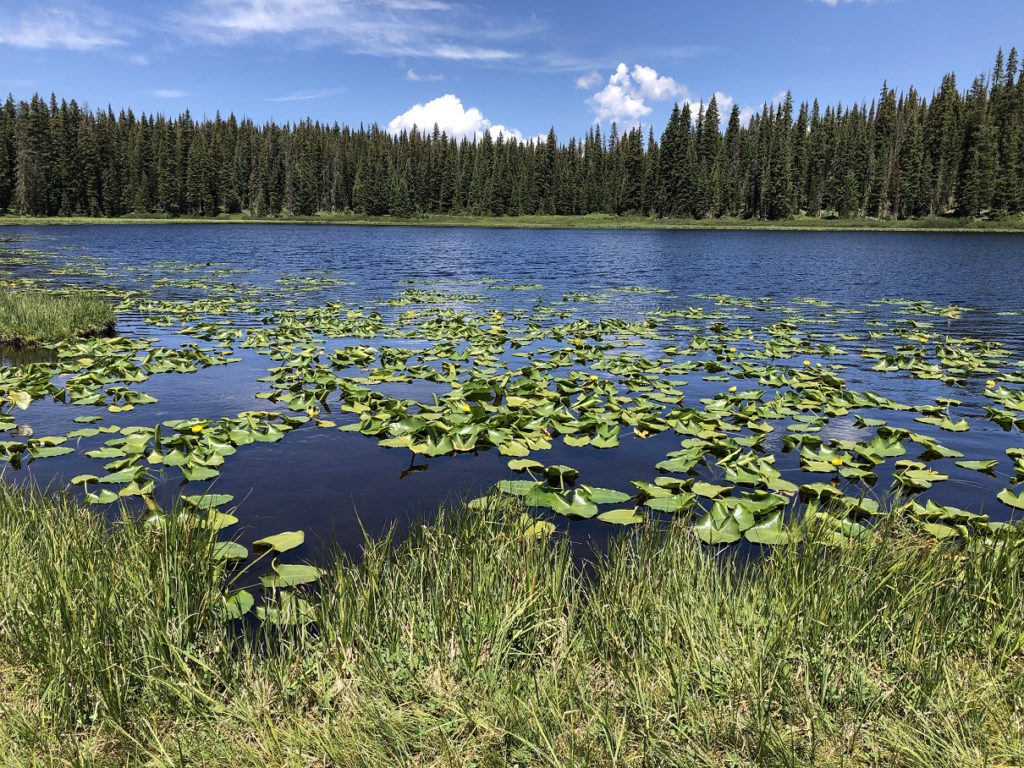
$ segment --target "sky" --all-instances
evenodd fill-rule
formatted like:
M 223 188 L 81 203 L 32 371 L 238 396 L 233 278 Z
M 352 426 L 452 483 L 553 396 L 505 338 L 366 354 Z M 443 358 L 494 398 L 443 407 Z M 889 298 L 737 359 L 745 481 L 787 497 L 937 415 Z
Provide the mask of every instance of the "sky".
M 997 49 L 1024 45 L 1024 0 L 647 0 L 641 3 L 570 0 L 507 3 L 448 0 L 59 0 L 48 2 L 0 0 L 0 92 L 21 99 L 52 92 L 91 107 L 175 115 L 187 108 L 197 117 L 229 114 L 282 122 L 310 117 L 327 123 L 378 124 L 394 131 L 437 123 L 451 135 L 478 136 L 487 131 L 531 139 L 554 128 L 561 138 L 583 134 L 593 123 L 652 126 L 659 134 L 674 103 L 705 102 L 716 94 L 723 115 L 736 103 L 745 117 L 790 90 L 797 102 L 818 98 L 823 104 L 871 101 L 885 80 L 897 90 L 913 85 L 929 96 L 946 72 L 956 71 L 961 87 L 991 69 Z

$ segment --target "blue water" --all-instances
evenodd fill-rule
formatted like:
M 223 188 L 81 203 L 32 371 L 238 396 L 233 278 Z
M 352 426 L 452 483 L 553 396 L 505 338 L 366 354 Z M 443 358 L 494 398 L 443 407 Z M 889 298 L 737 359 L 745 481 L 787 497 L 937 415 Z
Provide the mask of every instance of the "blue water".
M 634 321 L 655 310 L 714 305 L 694 294 L 725 293 L 740 297 L 773 297 L 779 305 L 803 296 L 868 313 L 825 331 L 862 331 L 865 318 L 890 316 L 891 308 L 871 304 L 883 298 L 923 300 L 974 308 L 959 319 L 928 318 L 953 335 L 1003 341 L 1011 351 L 1010 363 L 1024 356 L 1024 236 L 988 234 L 521 230 L 263 225 L 170 225 L 0 228 L 0 246 L 37 249 L 51 255 L 40 261 L 0 255 L 0 278 L 30 276 L 44 280 L 146 291 L 156 298 L 191 299 L 236 283 L 258 287 L 268 306 L 314 306 L 333 299 L 358 307 L 389 299 L 409 287 L 484 296 L 483 302 L 458 305 L 472 314 L 545 305 L 591 319 L 612 316 Z M 483 493 L 495 480 L 509 476 L 505 458 L 495 451 L 415 461 L 428 469 L 409 473 L 410 453 L 385 449 L 363 435 L 302 427 L 277 444 L 247 446 L 230 458 L 214 488 L 241 501 L 239 517 L 253 537 L 296 527 L 308 531 L 307 555 L 325 541 L 353 551 L 364 537 L 433 512 L 440 504 Z M 909 404 L 930 403 L 938 395 L 963 400 L 955 415 L 969 418 L 972 431 L 954 436 L 913 423 L 913 414 L 884 414 L 890 423 L 930 434 L 973 458 L 999 458 L 1002 462 L 995 478 L 954 467 L 952 459 L 929 463 L 952 477 L 923 496 L 1006 519 L 1010 510 L 994 501 L 994 493 L 1008 485 L 1007 447 L 1024 445 L 1020 432 L 1006 432 L 983 417 L 980 379 L 963 389 L 911 378 L 908 373 L 878 374 L 867 370 L 872 363 L 852 354 L 833 360 L 849 366 L 842 373 L 850 389 L 870 389 Z M 242 362 L 186 375 L 160 374 L 137 387 L 160 400 L 105 423 L 152 425 L 170 418 L 230 416 L 267 405 L 254 397 L 269 361 L 242 349 Z M 672 432 L 635 441 L 623 430 L 622 447 L 608 451 L 560 446 L 535 457 L 548 464 L 564 463 L 580 469 L 583 482 L 626 490 L 630 480 L 655 478 L 654 465 L 680 444 Z M 97 462 L 78 455 L 29 465 L 6 476 L 56 487 L 77 473 L 97 471 Z M 37 435 L 66 433 L 82 410 L 39 401 L 26 414 Z M 610 293 L 608 303 L 564 303 L 568 291 L 598 292 L 629 286 L 664 289 L 666 293 Z M 556 520 L 577 541 L 602 540 L 614 528 L 598 522 Z M 176 343 L 184 340 L 129 315 L 119 321 L 119 331 Z M 284 292 L 280 278 L 334 278 L 342 284 Z M 686 389 L 686 406 L 728 385 L 701 381 L 698 374 Z M 780 454 L 778 465 L 796 483 L 823 479 L 798 471 L 795 454 Z M 832 421 L 822 437 L 857 437 L 851 417 Z M 741 307 L 732 323 L 759 327 L 771 321 Z M 540 284 L 540 288 L 505 290 L 479 281 L 493 279 L 509 284 Z M 399 346 L 394 338 L 356 342 Z M 391 317 L 408 307 L 380 311 Z M 54 268 L 70 267 L 70 273 L 54 275 Z M 846 345 L 854 353 L 863 343 Z

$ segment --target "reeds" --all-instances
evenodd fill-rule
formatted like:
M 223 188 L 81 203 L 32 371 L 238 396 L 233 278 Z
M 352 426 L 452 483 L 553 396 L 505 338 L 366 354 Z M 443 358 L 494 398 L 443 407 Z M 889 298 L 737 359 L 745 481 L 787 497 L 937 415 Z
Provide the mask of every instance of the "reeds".
M 1000 542 L 943 543 L 919 538 L 892 520 L 866 540 L 835 547 L 811 540 L 751 558 L 699 545 L 684 526 L 634 532 L 581 568 L 565 541 L 524 539 L 518 509 L 444 513 L 403 540 L 370 543 L 358 564 L 337 559 L 316 596 L 316 620 L 304 629 L 225 625 L 217 618 L 224 579 L 207 532 L 177 522 L 156 528 L 124 518 L 110 524 L 66 501 L 6 490 L 0 492 L 0 747 L 15 765 L 40 759 L 78 765 L 346 766 L 351 765 L 767 765 L 1006 766 L 1023 762 L 1024 620 L 1020 533 L 1011 529 Z

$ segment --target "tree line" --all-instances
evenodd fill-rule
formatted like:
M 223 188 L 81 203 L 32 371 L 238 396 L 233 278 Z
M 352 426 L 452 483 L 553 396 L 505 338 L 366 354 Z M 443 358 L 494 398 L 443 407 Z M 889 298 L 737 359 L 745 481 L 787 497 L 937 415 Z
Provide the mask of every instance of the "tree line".
M 292 124 L 260 123 L 234 117 L 195 120 L 188 111 L 176 117 L 90 109 L 53 97 L 16 102 L 10 95 L 0 110 L 0 212 L 37 216 L 117 216 L 136 214 L 204 217 L 223 213 L 262 216 L 350 211 L 370 215 L 466 214 L 504 216 L 536 214 L 571 215 L 599 213 L 698 218 L 729 216 L 779 220 L 795 215 L 900 218 L 940 215 L 999 218 L 1024 211 L 1024 72 L 1015 49 L 1005 58 L 1000 50 L 992 72 L 961 92 L 954 74 L 947 74 L 929 101 L 914 88 L 898 93 L 884 84 L 877 99 L 870 104 L 820 106 L 817 100 L 796 106 L 790 94 L 778 103 L 767 104 L 745 124 L 735 104 L 722 126 L 718 103 L 676 105 L 660 138 L 652 130 L 591 127 L 584 137 L 560 143 L 552 128 L 545 140 L 526 142 L 503 136 L 455 139 L 435 127 L 390 134 L 377 126 L 355 128 L 306 120 Z

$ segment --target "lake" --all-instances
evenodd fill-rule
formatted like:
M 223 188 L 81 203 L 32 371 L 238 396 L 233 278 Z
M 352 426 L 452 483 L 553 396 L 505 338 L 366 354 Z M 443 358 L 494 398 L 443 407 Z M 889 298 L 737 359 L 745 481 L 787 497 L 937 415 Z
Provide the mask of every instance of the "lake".
M 375 363 L 333 366 L 339 376 L 364 379 L 387 358 L 388 373 L 360 386 L 381 394 L 367 401 L 371 410 L 413 401 L 429 405 L 476 366 L 480 376 L 522 378 L 522 365 L 555 360 L 532 373 L 564 378 L 561 402 L 575 416 L 592 380 L 631 399 L 616 403 L 610 389 L 601 390 L 600 418 L 642 405 L 648 426 L 620 421 L 616 447 L 570 446 L 564 433 L 537 431 L 544 450 L 528 450 L 530 460 L 577 469 L 581 483 L 635 494 L 634 482 L 672 474 L 654 468 L 695 433 L 661 427 L 662 409 L 713 410 L 718 397 L 736 405 L 775 395 L 768 366 L 784 366 L 783 377 L 839 376 L 806 390 L 865 391 L 924 410 L 833 407 L 826 417 L 795 404 L 797 418 L 776 420 L 761 442 L 739 443 L 744 452 L 772 458 L 784 482 L 802 485 L 831 480 L 850 497 L 886 497 L 898 461 L 917 461 L 929 439 L 962 456 L 929 454 L 914 471 L 943 476 L 913 490 L 917 498 L 1008 521 L 1015 510 L 995 497 L 1006 488 L 1020 494 L 1012 449 L 1021 447 L 1019 395 L 1024 349 L 1024 236 L 990 234 L 524 230 L 412 227 L 153 224 L 0 228 L 0 277 L 12 291 L 32 285 L 77 285 L 106 291 L 123 305 L 117 331 L 142 343 L 125 357 L 136 362 L 153 349 L 203 349 L 218 362 L 188 373 L 156 372 L 127 387 L 156 399 L 125 411 L 109 411 L 110 400 L 72 405 L 47 397 L 12 415 L 37 438 L 91 428 L 74 417 L 101 416 L 96 425 L 149 428 L 172 419 L 217 420 L 247 411 L 288 409 L 265 400 L 268 373 L 280 365 L 324 365 L 332 350 L 370 346 Z M 355 552 L 364 537 L 433 513 L 439 506 L 484 494 L 499 480 L 530 478 L 509 470 L 509 459 L 477 435 L 487 420 L 471 409 L 478 449 L 434 457 L 380 444 L 381 437 L 399 439 L 403 426 L 376 435 L 337 429 L 358 424 L 360 411 L 340 411 L 334 389 L 312 418 L 273 442 L 247 442 L 226 456 L 216 480 L 189 482 L 184 492 L 231 494 L 246 538 L 303 528 L 309 538 L 299 554 L 312 557 L 324 541 Z M 76 452 L 10 467 L 4 476 L 57 489 L 81 474 L 104 475 L 103 461 L 83 455 L 111 438 L 109 433 L 69 440 Z M 622 529 L 596 519 L 579 519 L 543 513 L 584 546 Z M 873 440 L 882 430 L 906 448 L 874 465 L 875 482 L 856 474 L 870 468 L 851 445 Z M 447 353 L 458 371 L 445 382 L 418 377 L 415 370 L 444 371 L 444 328 L 470 328 Z M 156 499 L 166 506 L 181 489 L 181 476 L 167 468 L 154 476 Z M 851 476 L 805 471 L 832 454 L 819 452 L 833 440 Z M 701 479 L 725 485 L 722 451 L 692 469 Z M 304 362 L 274 360 L 272 352 L 288 346 L 316 348 Z M 995 460 L 987 473 L 955 464 L 961 460 Z M 256 329 L 273 329 L 269 342 L 243 345 Z M 0 363 L 12 370 L 30 360 L 0 352 Z M 766 344 L 796 352 L 789 359 L 766 354 Z M 488 326 L 499 344 L 487 350 L 479 338 Z M 721 433 L 751 436 L 734 422 Z M 982 360 L 988 371 L 963 369 Z M 244 329 L 233 338 L 217 329 Z M 876 369 L 889 354 L 889 370 Z

